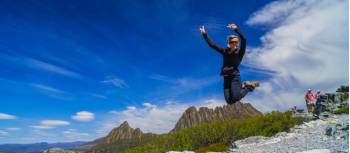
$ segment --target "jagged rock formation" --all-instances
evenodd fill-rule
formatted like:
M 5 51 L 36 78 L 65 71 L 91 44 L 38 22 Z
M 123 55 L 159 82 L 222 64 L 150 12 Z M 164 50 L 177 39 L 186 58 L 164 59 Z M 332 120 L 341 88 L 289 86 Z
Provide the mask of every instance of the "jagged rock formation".
M 130 127 L 127 121 L 124 121 L 119 127 L 112 129 L 110 133 L 107 136 L 95 141 L 95 145 L 89 149 L 88 153 L 107 153 L 124 152 L 125 150 L 126 149 L 134 146 L 141 145 L 151 140 L 155 137 L 159 135 L 151 133 L 144 133 L 138 128 L 134 129 Z
M 191 107 L 186 110 L 176 124 L 174 129 L 170 131 L 177 131 L 182 129 L 209 122 L 219 120 L 240 119 L 244 119 L 250 117 L 258 115 L 261 115 L 261 112 L 260 112 L 254 108 L 251 104 L 247 103 L 244 103 L 238 102 L 232 105 L 226 105 L 222 107 L 217 107 L 214 109 L 210 109 L 206 107 L 201 107 L 198 111 L 195 107 Z
M 106 137 L 102 138 L 102 140 L 101 141 L 108 144 L 119 140 L 134 139 L 141 139 L 142 136 L 145 135 L 139 128 L 134 129 L 130 127 L 127 121 L 124 121 L 119 127 L 112 129 L 112 130 Z M 148 133 L 145 134 L 148 135 L 152 135 L 154 134 Z

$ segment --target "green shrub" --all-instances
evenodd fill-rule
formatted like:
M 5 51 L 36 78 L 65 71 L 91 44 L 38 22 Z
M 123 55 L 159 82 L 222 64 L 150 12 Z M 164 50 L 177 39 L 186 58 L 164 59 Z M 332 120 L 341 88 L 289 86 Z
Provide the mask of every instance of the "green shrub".
M 215 152 L 223 152 L 229 150 L 229 146 L 224 144 L 213 144 L 209 145 L 205 147 L 200 148 L 195 151 L 196 153 L 200 153 Z
M 194 150 L 205 147 L 203 149 L 214 147 L 223 148 L 222 145 L 229 146 L 233 141 L 251 136 L 257 135 L 266 136 L 272 136 L 278 132 L 287 131 L 292 127 L 297 124 L 302 122 L 297 118 L 292 117 L 291 112 L 272 112 L 259 116 L 257 116 L 242 120 L 228 120 L 216 121 L 181 130 L 179 131 L 170 133 L 157 138 L 147 143 L 147 144 L 128 149 L 126 152 L 129 153 L 163 153 L 170 150 L 176 150 L 180 151 L 187 150 Z
M 341 108 L 334 112 L 336 114 L 348 114 L 349 112 L 349 108 L 348 107 L 345 107 Z

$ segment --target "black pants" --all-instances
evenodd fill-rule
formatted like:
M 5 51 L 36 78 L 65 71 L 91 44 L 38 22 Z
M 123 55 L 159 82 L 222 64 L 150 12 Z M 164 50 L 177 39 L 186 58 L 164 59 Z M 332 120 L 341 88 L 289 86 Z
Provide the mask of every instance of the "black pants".
M 248 86 L 242 87 L 242 85 L 239 74 L 235 76 L 224 76 L 224 95 L 225 99 L 228 104 L 233 104 L 238 101 L 242 99 L 248 92 L 253 91 L 255 87 L 253 86 Z

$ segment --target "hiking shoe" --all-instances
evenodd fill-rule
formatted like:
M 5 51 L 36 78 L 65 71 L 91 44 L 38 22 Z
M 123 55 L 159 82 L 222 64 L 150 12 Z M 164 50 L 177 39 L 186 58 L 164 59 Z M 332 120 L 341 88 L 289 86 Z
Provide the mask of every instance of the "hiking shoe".
M 258 81 L 246 81 L 248 82 L 243 82 L 244 87 L 245 86 L 248 86 L 259 87 L 260 85 Z

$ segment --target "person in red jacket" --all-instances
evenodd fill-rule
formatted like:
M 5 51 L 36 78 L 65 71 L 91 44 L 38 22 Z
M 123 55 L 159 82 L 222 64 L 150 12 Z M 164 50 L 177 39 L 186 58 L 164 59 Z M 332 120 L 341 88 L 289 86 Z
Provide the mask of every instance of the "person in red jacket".
M 316 101 L 317 100 L 319 99 L 321 95 L 321 91 L 319 90 L 318 90 L 314 97 L 315 97 Z
M 313 94 L 311 89 L 308 89 L 308 90 L 305 96 L 305 99 L 308 111 L 310 113 L 314 112 L 314 104 L 315 98 L 314 94 Z

